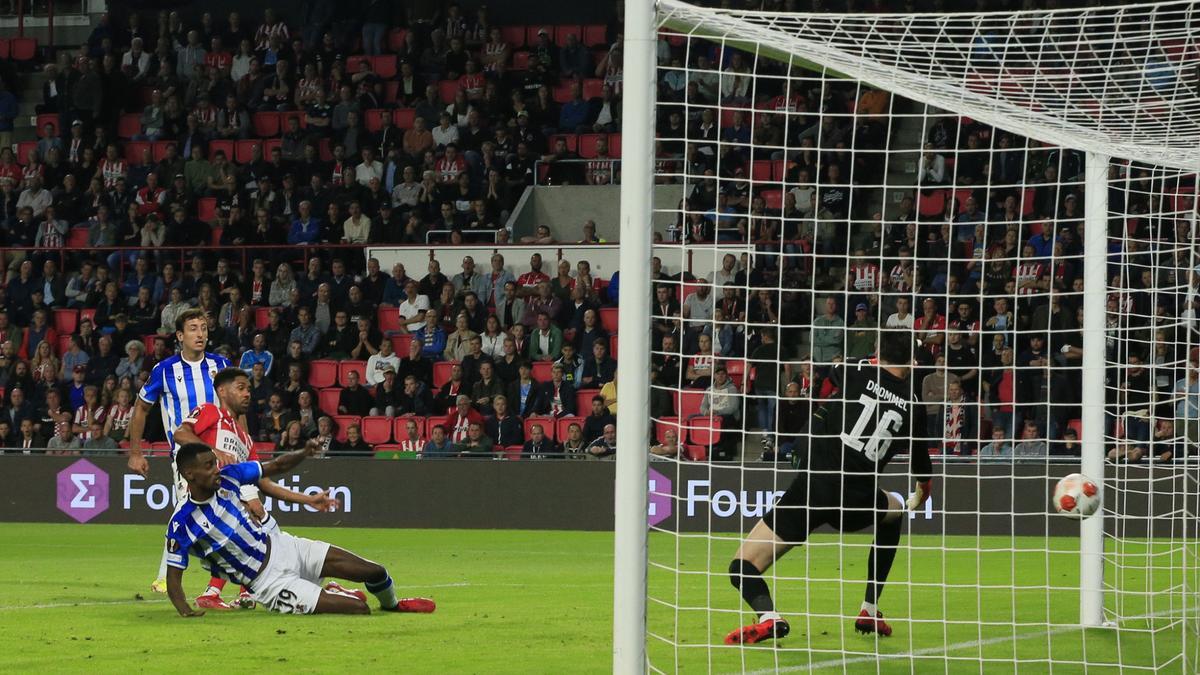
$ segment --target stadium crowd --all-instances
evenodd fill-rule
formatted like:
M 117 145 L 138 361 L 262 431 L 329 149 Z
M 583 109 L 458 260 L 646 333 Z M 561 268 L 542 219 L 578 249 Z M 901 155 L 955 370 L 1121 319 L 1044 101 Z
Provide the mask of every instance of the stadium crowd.
M 122 442 L 138 387 L 154 363 L 173 352 L 174 316 L 189 306 L 207 311 L 211 345 L 253 375 L 252 431 L 265 447 L 294 448 L 315 435 L 335 454 L 611 457 L 616 452 L 615 311 L 620 277 L 594 279 L 586 261 L 504 260 L 507 215 L 534 182 L 604 184 L 620 179 L 621 3 L 607 26 L 492 26 L 485 8 L 468 17 L 454 3 L 432 17 L 394 16 L 390 3 L 372 3 L 357 32 L 265 13 L 257 24 L 234 13 L 189 25 L 176 13 L 130 14 L 118 27 L 102 21 L 85 45 L 47 55 L 38 141 L 0 146 L 0 209 L 5 287 L 0 290 L 0 438 L 10 448 L 113 452 Z M 891 113 L 903 104 L 883 92 L 783 67 L 703 40 L 664 35 L 659 44 L 658 172 L 662 181 L 681 183 L 686 197 L 663 243 L 743 245 L 706 279 L 655 263 L 651 412 L 655 455 L 723 460 L 754 459 L 742 440 L 756 431 L 765 458 L 785 458 L 799 439 L 814 402 L 838 395 L 831 364 L 871 357 L 879 329 L 913 330 L 918 364 L 913 393 L 927 412 L 917 426 L 937 452 L 968 456 L 1078 455 L 1080 390 L 1083 202 L 1082 157 L 952 116 L 929 126 L 916 187 L 885 216 L 881 207 Z M 1130 248 L 1113 251 L 1110 356 L 1110 434 L 1161 456 L 1200 415 L 1194 367 L 1185 369 L 1171 319 L 1194 306 L 1190 221 L 1158 217 L 1163 211 L 1194 213 L 1191 200 L 1178 209 L 1147 169 L 1128 166 L 1129 185 L 1109 195 L 1133 219 L 1110 227 L 1110 238 Z M 361 251 L 368 244 L 423 244 L 495 241 L 498 253 L 486 264 L 445 251 L 424 270 L 383 269 Z M 594 224 L 545 223 L 526 241 L 599 243 Z M 12 120 L 0 91 L 0 141 Z

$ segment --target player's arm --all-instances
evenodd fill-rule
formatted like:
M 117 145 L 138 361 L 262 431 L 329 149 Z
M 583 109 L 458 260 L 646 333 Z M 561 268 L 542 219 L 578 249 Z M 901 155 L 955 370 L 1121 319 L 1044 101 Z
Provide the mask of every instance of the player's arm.
M 309 506 L 320 511 L 333 511 L 340 507 L 340 501 L 329 496 L 327 490 L 316 494 L 307 494 L 294 491 L 283 487 L 269 478 L 263 478 L 258 482 L 258 486 L 264 495 L 280 500 L 296 504 Z
M 147 475 L 149 466 L 141 447 L 147 416 L 153 405 L 138 397 L 135 403 L 133 413 L 128 428 L 129 449 L 128 468 L 144 477 Z
M 176 430 L 173 435 L 175 442 L 180 446 L 190 443 L 196 443 L 204 445 L 209 445 L 197 435 L 193 422 L 183 422 Z
M 204 611 L 195 609 L 188 603 L 182 585 L 183 569 L 168 565 L 166 579 L 168 597 L 180 615 L 185 618 L 204 616 Z
M 279 455 L 267 462 L 261 464 L 261 477 L 277 475 L 288 471 L 298 465 L 306 458 L 314 456 L 320 452 L 323 446 L 315 440 L 310 439 L 302 449 Z

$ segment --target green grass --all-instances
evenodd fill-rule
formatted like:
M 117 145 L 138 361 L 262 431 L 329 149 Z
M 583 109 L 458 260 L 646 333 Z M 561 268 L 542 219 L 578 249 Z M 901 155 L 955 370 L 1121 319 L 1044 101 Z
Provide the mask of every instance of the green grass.
M 302 672 L 536 673 L 610 673 L 612 536 L 606 533 L 502 531 L 444 531 L 294 528 L 296 534 L 325 539 L 387 564 L 402 593 L 430 595 L 440 603 L 437 613 L 425 617 L 376 613 L 369 617 L 279 616 L 260 609 L 180 620 L 164 597 L 147 592 L 158 557 L 159 526 L 0 524 L 0 672 L 119 672 L 211 667 L 216 659 L 230 672 L 285 668 Z M 1086 653 L 1089 673 L 1118 671 L 1116 664 L 1180 673 L 1181 626 L 1160 618 L 1125 623 L 1120 629 L 1076 630 L 1077 594 L 1071 590 L 1079 570 L 1072 539 L 1052 539 L 1049 554 L 1042 539 L 917 537 L 899 556 L 882 606 L 897 634 L 884 642 L 855 635 L 842 614 L 858 612 L 869 537 L 815 538 L 814 545 L 793 551 L 777 565 L 776 595 L 780 609 L 792 619 L 793 635 L 776 648 L 727 648 L 719 644 L 725 632 L 749 620 L 724 573 L 736 540 L 654 536 L 651 540 L 651 561 L 684 571 L 679 576 L 655 566 L 650 573 L 651 597 L 684 607 L 680 611 L 652 602 L 649 615 L 652 632 L 680 643 L 678 649 L 653 638 L 648 646 L 654 667 L 670 672 L 766 670 L 837 672 L 1075 673 Z M 1129 569 L 1121 584 L 1147 593 L 1122 596 L 1126 616 L 1170 610 L 1180 554 L 1157 544 L 1126 547 Z M 199 591 L 208 577 L 198 569 L 184 577 L 191 595 Z

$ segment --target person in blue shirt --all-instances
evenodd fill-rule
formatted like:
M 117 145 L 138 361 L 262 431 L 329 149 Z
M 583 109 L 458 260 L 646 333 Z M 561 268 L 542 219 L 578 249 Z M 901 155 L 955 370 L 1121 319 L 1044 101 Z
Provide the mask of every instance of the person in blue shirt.
M 287 238 L 288 245 L 309 245 L 317 242 L 321 229 L 321 221 L 311 215 L 312 203 L 308 200 L 304 200 L 299 203 L 297 210 L 297 217 L 292 223 Z
M 261 363 L 263 366 L 263 372 L 264 376 L 269 376 L 273 362 L 273 354 L 266 349 L 266 336 L 261 332 L 256 332 L 252 339 L 252 349 L 248 350 L 242 354 L 238 367 L 245 371 L 248 375 L 252 375 L 253 365 Z
M 561 106 L 558 124 L 560 131 L 564 133 L 585 133 L 587 119 L 590 112 L 590 104 L 582 96 L 582 86 L 581 82 L 575 82 L 571 87 L 571 99 Z
M 435 425 L 430 433 L 431 438 L 425 445 L 422 454 L 424 458 L 452 457 L 456 455 L 453 444 L 449 438 L 444 425 Z
M 1035 256 L 1039 258 L 1046 258 L 1050 257 L 1053 251 L 1054 235 L 1053 224 L 1049 222 L 1044 222 L 1042 232 L 1031 237 L 1027 243 L 1033 247 Z
M 414 340 L 419 341 L 422 346 L 422 357 L 431 360 L 441 360 L 443 352 L 446 346 L 447 336 L 438 323 L 438 313 L 433 310 L 427 310 L 425 314 L 425 324 L 414 332 Z

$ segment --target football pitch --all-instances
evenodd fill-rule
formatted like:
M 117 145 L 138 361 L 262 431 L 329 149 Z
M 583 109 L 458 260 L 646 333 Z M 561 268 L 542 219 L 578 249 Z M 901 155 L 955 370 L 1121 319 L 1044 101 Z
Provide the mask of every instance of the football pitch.
M 0 523 L 0 672 L 119 672 L 217 667 L 232 672 L 283 668 L 303 672 L 530 673 L 598 673 L 611 671 L 612 534 L 588 532 L 287 528 L 297 534 L 327 540 L 386 564 L 403 595 L 428 595 L 439 602 L 435 615 L 373 614 L 369 617 L 281 616 L 263 610 L 210 613 L 198 619 L 180 619 L 164 596 L 148 592 L 158 558 L 162 527 Z M 650 603 L 650 629 L 679 647 L 651 638 L 648 647 L 654 666 L 670 672 L 1084 672 L 1080 659 L 1183 673 L 1182 662 L 1169 659 L 1180 650 L 1183 632 L 1160 615 L 1128 623 L 1120 629 L 1073 629 L 1079 598 L 1069 589 L 1079 572 L 1071 538 L 1050 539 L 1055 552 L 1038 551 L 1045 539 L 916 537 L 911 553 L 902 547 L 881 605 L 896 633 L 886 641 L 857 635 L 839 614 L 858 613 L 868 537 L 816 538 L 813 546 L 792 551 L 776 568 L 780 578 L 774 588 L 780 610 L 792 620 L 792 635 L 778 647 L 717 648 L 725 632 L 749 620 L 724 573 L 736 542 L 727 539 L 675 538 L 656 533 L 651 538 L 651 596 L 682 608 Z M 1157 546 L 1127 580 L 1146 593 L 1125 597 L 1125 615 L 1159 615 L 1173 609 L 1178 552 Z M 197 566 L 184 577 L 190 597 L 202 589 L 208 576 Z M 679 560 L 682 575 L 657 567 Z M 1089 666 L 1085 672 L 1118 672 Z

